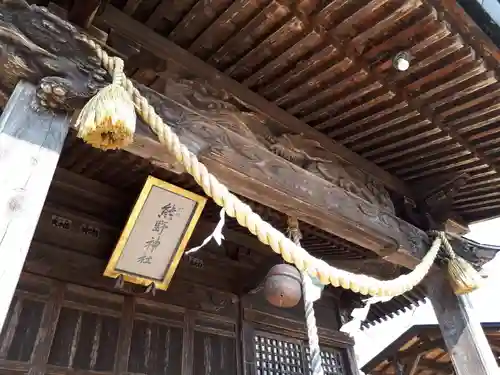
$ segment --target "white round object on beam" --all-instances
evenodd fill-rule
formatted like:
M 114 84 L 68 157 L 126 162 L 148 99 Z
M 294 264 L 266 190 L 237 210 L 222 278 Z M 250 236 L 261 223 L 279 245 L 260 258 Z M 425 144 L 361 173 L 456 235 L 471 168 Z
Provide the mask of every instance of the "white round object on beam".
M 410 65 L 409 61 L 403 58 L 401 58 L 397 60 L 397 64 L 396 68 L 400 71 L 404 71 L 408 70 L 408 69 Z

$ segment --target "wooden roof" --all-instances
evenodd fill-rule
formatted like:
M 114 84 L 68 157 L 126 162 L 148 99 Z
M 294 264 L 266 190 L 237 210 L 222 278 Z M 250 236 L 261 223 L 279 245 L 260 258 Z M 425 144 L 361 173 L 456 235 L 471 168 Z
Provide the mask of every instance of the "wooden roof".
M 393 191 L 414 198 L 424 195 L 438 176 L 467 173 L 469 178 L 456 197 L 453 210 L 469 222 L 500 215 L 499 161 L 500 155 L 500 132 L 496 122 L 500 115 L 500 87 L 496 76 L 498 52 L 496 47 L 454 1 L 442 0 L 251 0 L 189 0 L 173 2 L 169 0 L 114 0 L 96 19 L 96 25 L 110 34 L 106 42 L 122 54 L 132 50 L 134 41 L 140 54 L 127 62 L 127 69 L 136 80 L 158 90 L 163 90 L 165 65 L 152 67 L 143 51 L 150 51 L 158 58 L 185 68 L 189 73 L 230 94 L 245 106 L 297 133 L 313 137 L 329 150 L 371 174 Z M 423 298 L 423 292 L 417 288 L 416 295 L 405 295 L 371 309 L 369 320 L 383 319 Z M 392 67 L 392 59 L 399 51 L 408 51 L 412 56 L 410 70 L 400 73 Z M 68 7 L 68 1 L 58 0 L 59 4 Z M 314 253 L 315 243 L 306 245 Z
M 500 176 L 497 171 L 500 164 L 500 131 L 497 122 L 500 117 L 500 87 L 496 76 L 498 52 L 495 46 L 453 0 L 357 0 L 303 0 L 295 2 L 284 0 L 213 0 L 209 1 L 113 0 L 112 4 L 125 14 L 140 22 L 266 100 L 266 111 L 272 113 L 283 109 L 289 117 L 277 116 L 281 119 L 294 118 L 294 124 L 306 124 L 377 165 L 395 177 L 389 184 L 394 188 L 399 184 L 415 192 L 419 184 L 446 173 L 469 173 L 470 179 L 458 194 L 454 204 L 455 211 L 468 221 L 477 221 L 500 214 Z M 399 51 L 409 51 L 413 58 L 409 71 L 399 72 L 392 67 L 392 59 Z M 103 17 L 115 30 L 120 29 L 105 13 Z M 148 76 L 152 85 L 159 79 L 155 76 Z
M 374 375 L 396 375 L 396 362 L 395 358 L 399 358 L 400 363 L 411 366 L 415 363 L 416 369 L 413 375 L 448 375 L 453 373 L 453 366 L 449 355 L 447 351 L 438 326 L 436 325 L 417 325 L 412 327 L 404 333 L 390 345 L 365 365 L 361 370 L 367 374 Z M 500 352 L 500 323 L 484 323 L 482 325 L 495 356 L 499 358 Z M 417 362 L 415 361 L 417 357 L 421 357 Z

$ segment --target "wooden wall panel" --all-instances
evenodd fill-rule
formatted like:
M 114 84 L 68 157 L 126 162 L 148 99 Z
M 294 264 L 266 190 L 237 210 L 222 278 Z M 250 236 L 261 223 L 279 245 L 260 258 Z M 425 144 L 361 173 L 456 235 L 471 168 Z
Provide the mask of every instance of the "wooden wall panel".
M 118 344 L 123 297 L 121 296 L 69 284 L 66 284 L 58 318 L 47 361 L 47 370 L 58 373 L 66 369 L 73 371 L 112 373 L 114 369 Z
M 270 260 L 260 253 L 231 252 L 241 241 L 228 239 L 222 247 L 210 246 L 195 254 L 202 262 L 202 268 L 183 258 L 168 291 L 145 295 L 143 287 L 127 284 L 121 289 L 115 289 L 114 280 L 101 276 L 133 200 L 115 194 L 104 186 L 59 169 L 43 212 L 26 263 L 5 331 L 0 337 L 0 374 L 59 375 L 154 375 L 158 374 L 171 375 L 256 375 L 248 370 L 255 363 L 254 332 L 279 333 L 303 344 L 305 337 L 304 317 L 302 303 L 292 309 L 277 309 L 268 304 L 260 293 L 240 298 L 240 283 L 257 286 L 256 271 L 267 272 Z M 316 305 L 322 343 L 344 347 L 353 343 L 338 333 L 337 302 L 334 294 L 326 293 Z M 201 242 L 205 233 L 200 233 L 196 241 Z
M 27 265 L 28 271 L 74 283 L 80 283 L 76 275 L 93 275 L 99 277 L 111 255 L 138 193 L 137 191 L 122 191 L 66 170 L 59 168 L 56 173 L 35 234 Z M 206 286 L 233 293 L 241 289 L 241 284 L 248 281 L 253 274 L 256 266 L 260 265 L 265 257 L 261 252 L 255 251 L 250 252 L 246 242 L 250 237 L 230 230 L 231 234 L 224 232 L 227 238 L 221 248 L 212 241 L 195 255 L 198 263 L 191 262 L 187 257 L 183 257 L 173 279 L 183 279 L 195 285 Z M 200 244 L 215 228 L 216 223 L 203 216 L 198 224 L 189 243 L 187 248 Z M 66 267 L 57 267 L 57 263 L 64 263 Z M 254 248 L 256 240 L 249 241 Z M 265 249 L 265 254 L 273 255 Z M 220 272 L 222 266 L 225 272 Z
M 63 307 L 61 311 L 57 328 L 50 354 L 48 364 L 78 370 L 87 370 L 109 372 L 113 370 L 115 358 L 115 354 L 118 342 L 119 318 L 75 309 L 71 308 Z
M 170 327 L 164 324 L 142 320 L 136 320 L 134 324 L 129 358 L 128 371 L 135 374 L 162 375 L 181 373 L 182 357 L 183 329 L 176 327 Z
M 299 325 L 303 325 L 304 319 L 304 309 L 302 299 L 294 308 L 283 309 L 272 306 L 266 300 L 262 291 L 255 294 L 246 296 L 243 300 L 243 307 L 249 311 L 254 311 L 263 313 L 288 320 L 291 322 L 300 322 Z M 322 297 L 315 304 L 315 311 L 318 324 L 321 327 L 332 330 L 338 330 L 340 326 L 337 312 L 338 308 L 338 299 L 330 293 L 323 293 Z
M 193 375 L 234 375 L 237 368 L 237 363 L 236 354 L 237 348 L 235 338 L 204 332 L 196 331 L 194 334 L 194 366 Z
M 272 314 L 273 309 L 263 304 L 252 304 L 248 302 L 230 301 L 228 311 L 225 304 L 217 305 L 211 296 L 212 312 L 200 311 L 205 306 L 201 303 L 198 311 L 141 297 L 126 297 L 122 295 L 79 286 L 52 281 L 45 278 L 36 277 L 31 281 L 43 281 L 38 283 L 21 281 L 15 300 L 10 309 L 8 325 L 0 338 L 0 374 L 15 373 L 83 375 L 139 374 L 150 375 L 162 374 L 205 375 L 256 375 L 307 374 L 307 350 L 305 329 L 300 306 L 285 313 Z M 325 369 L 329 375 L 344 375 L 346 363 L 340 352 L 353 343 L 346 336 L 328 328 L 320 328 L 320 338 L 324 348 Z M 287 363 L 272 363 L 273 368 L 263 366 L 261 357 L 265 354 L 275 356 L 274 349 L 279 350 L 280 344 L 292 342 L 300 352 L 300 366 L 296 364 L 297 369 L 289 372 L 281 369 Z M 267 340 L 259 350 L 255 347 L 263 340 Z M 253 296 L 251 300 L 258 301 L 261 296 Z M 33 279 L 33 275 L 25 274 L 24 278 Z M 236 313 L 242 308 L 243 317 Z M 244 342 L 239 343 L 240 336 Z
M 8 321 L 6 327 L 2 335 L 3 339 L 0 351 L 0 358 L 11 361 L 26 362 L 30 361 L 33 351 L 40 326 L 45 305 L 42 301 L 31 300 L 27 298 L 23 298 L 15 297 Z
M 50 304 L 52 295 L 56 293 L 58 288 L 57 283 L 49 280 L 31 276 L 25 276 L 19 281 L 17 290 L 9 311 L 4 328 L 0 335 L 0 374 L 26 373 L 29 369 L 31 362 L 36 367 L 39 358 L 43 357 L 43 347 L 47 342 L 45 338 L 46 334 L 50 334 L 52 311 Z M 37 374 L 36 370 L 33 374 Z

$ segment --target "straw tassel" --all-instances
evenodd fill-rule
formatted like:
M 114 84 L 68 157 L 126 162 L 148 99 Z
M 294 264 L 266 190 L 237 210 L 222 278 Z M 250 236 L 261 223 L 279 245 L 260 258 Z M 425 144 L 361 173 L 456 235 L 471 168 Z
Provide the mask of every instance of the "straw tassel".
M 482 283 L 482 277 L 472 266 L 472 265 L 455 253 L 452 248 L 445 233 L 440 231 L 438 234 L 442 241 L 442 245 L 449 258 L 448 263 L 448 274 L 451 285 L 456 295 L 461 295 L 469 293 L 479 288 Z
M 180 140 L 170 127 L 158 116 L 154 109 L 125 76 L 123 72 L 123 60 L 109 56 L 99 45 L 84 35 L 80 35 L 81 39 L 90 45 L 95 51 L 102 64 L 113 76 L 114 90 L 110 88 L 107 96 L 103 89 L 93 100 L 89 101 L 78 118 L 79 135 L 101 149 L 107 149 L 124 147 L 131 141 L 135 129 L 135 118 L 134 107 L 126 91 L 117 88 L 126 84 L 128 89 L 134 92 L 134 99 L 138 113 L 158 136 L 160 141 L 184 166 L 206 193 L 232 217 L 237 217 L 239 224 L 245 227 L 263 243 L 268 245 L 286 261 L 295 264 L 298 269 L 316 278 L 324 285 L 330 284 L 336 287 L 340 286 L 365 295 L 380 296 L 395 296 L 400 295 L 413 288 L 428 274 L 442 244 L 449 255 L 449 273 L 453 288 L 457 294 L 463 294 L 479 288 L 482 280 L 480 275 L 463 259 L 456 256 L 444 233 L 437 235 L 422 262 L 409 273 L 390 280 L 383 281 L 364 275 L 353 274 L 330 265 L 311 255 L 302 248 L 296 245 L 263 219 L 235 196 L 207 170 L 206 166 L 197 159 Z M 106 114 L 106 110 L 98 115 L 96 109 L 100 105 L 104 108 L 112 107 L 112 115 Z M 109 103 L 111 95 L 118 103 Z M 101 102 L 96 102 L 99 95 Z
M 132 143 L 135 130 L 136 116 L 134 104 L 129 94 L 122 85 L 124 80 L 123 63 L 122 59 L 116 59 L 113 74 L 113 82 L 99 91 L 94 97 L 89 100 L 80 113 L 77 119 L 76 124 L 78 131 L 77 136 L 94 147 L 104 150 L 120 149 Z

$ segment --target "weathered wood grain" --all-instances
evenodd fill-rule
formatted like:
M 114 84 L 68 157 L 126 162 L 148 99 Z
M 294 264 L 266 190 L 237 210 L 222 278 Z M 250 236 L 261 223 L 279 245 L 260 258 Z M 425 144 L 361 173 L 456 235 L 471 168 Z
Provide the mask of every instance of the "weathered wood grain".
M 411 196 L 411 191 L 404 183 L 351 151 L 340 144 L 334 142 L 308 125 L 245 87 L 189 53 L 171 41 L 159 35 L 149 28 L 111 6 L 107 6 L 104 11 L 97 19 L 121 34 L 139 43 L 160 57 L 184 67 L 217 88 L 227 91 L 255 110 L 293 132 L 300 133 L 317 141 L 332 153 L 357 166 L 366 172 L 376 177 L 380 181 L 395 190 Z
M 304 221 L 380 254 L 390 261 L 412 268 L 417 264 L 428 248 L 428 239 L 424 232 L 397 217 L 392 213 L 338 186 L 277 156 L 254 139 L 247 137 L 252 132 L 246 124 L 233 123 L 228 127 L 228 120 L 223 124 L 207 118 L 207 113 L 196 113 L 190 109 L 192 99 L 177 90 L 174 98 L 161 95 L 141 85 L 140 89 L 163 119 L 167 121 L 187 147 L 194 152 L 213 174 L 233 191 L 289 215 L 295 216 Z M 143 129 L 136 138 L 146 137 L 153 141 L 153 137 L 145 125 L 139 123 L 138 127 Z
M 441 273 L 432 273 L 426 281 L 427 294 L 433 306 L 441 331 L 442 335 L 455 369 L 456 375 L 468 375 L 472 374 L 483 375 L 498 374 L 498 366 L 480 322 L 474 311 L 468 296 L 456 296 L 449 283 Z
M 3 335 L 2 339 L 8 340 L 10 358 L 16 358 L 16 362 L 0 358 L 0 370 L 22 371 L 26 373 L 58 373 L 73 375 L 139 373 L 167 374 L 181 372 L 187 374 L 204 374 L 207 367 L 229 374 L 240 374 L 237 366 L 240 347 L 237 342 L 239 323 L 248 328 L 245 334 L 247 345 L 242 359 L 247 363 L 256 363 L 253 327 L 258 327 L 259 333 L 271 337 L 279 333 L 279 339 L 298 343 L 304 347 L 306 336 L 303 321 L 274 316 L 253 310 L 246 318 L 234 314 L 230 316 L 217 313 L 201 311 L 194 305 L 188 308 L 169 304 L 183 302 L 190 295 L 180 290 L 176 291 L 178 298 L 147 297 L 127 296 L 98 290 L 67 283 L 53 282 L 49 279 L 24 273 L 18 294 L 25 302 L 24 311 L 11 336 Z M 320 328 L 321 342 L 330 350 L 347 350 L 354 343 L 346 335 L 334 330 Z M 53 287 L 51 292 L 35 293 L 26 290 L 37 290 L 36 284 L 27 285 L 25 280 Z M 330 326 L 328 315 L 318 320 L 319 327 Z M 29 310 L 34 301 L 38 306 L 34 315 Z M 336 365 L 343 367 L 349 364 L 343 360 Z M 238 309 L 242 307 L 236 298 L 235 303 Z M 15 313 L 16 305 L 12 307 Z
M 65 115 L 56 115 L 41 108 L 35 101 L 36 89 L 31 83 L 21 82 L 17 86 L 0 119 L 0 196 L 0 284 L 0 328 L 2 327 L 24 263 L 59 157 L 69 126 L 69 118 Z
M 194 94 L 169 92 L 169 97 L 163 96 L 141 86 L 141 91 L 145 94 L 159 113 L 174 129 L 188 147 L 208 166 L 212 173 L 235 192 L 323 229 L 376 252 L 390 261 L 413 269 L 428 248 L 428 240 L 426 234 L 397 217 L 386 206 L 382 208 L 370 199 L 353 180 L 345 186 L 335 181 L 345 181 L 344 175 L 335 173 L 343 169 L 339 166 L 328 166 L 328 173 L 333 179 L 327 180 L 281 158 L 252 137 L 247 125 L 234 117 L 218 118 L 199 107 L 192 108 Z M 9 45 L 8 41 L 3 41 L 0 48 L 6 51 L 10 62 L 22 70 L 23 64 L 31 69 L 25 76 L 34 83 L 40 85 L 38 95 L 43 103 L 61 110 L 77 109 L 93 93 L 109 79 L 96 64 L 96 57 L 78 36 L 78 31 L 66 22 L 43 9 L 20 2 L 15 5 L 10 2 L 1 4 L 2 11 L 9 16 L 7 24 L 12 26 L 10 32 L 22 39 L 24 44 L 28 43 L 31 49 L 42 49 L 46 57 L 38 61 L 35 53 L 25 54 L 26 47 Z M 166 151 L 147 127 L 139 125 L 134 151 L 143 157 L 155 157 L 160 162 L 170 162 Z M 202 97 L 200 104 L 225 109 L 226 104 L 212 101 L 206 103 Z M 10 77 L 3 77 L 6 87 L 20 78 L 11 71 Z M 158 150 L 160 154 L 153 156 L 151 150 Z M 51 28 L 43 28 L 44 23 L 51 24 Z
M 53 339 L 57 326 L 61 305 L 64 295 L 65 284 L 59 282 L 54 282 L 53 284 L 52 293 L 46 305 L 40 326 L 40 330 L 36 340 L 31 362 L 32 362 L 33 366 L 30 370 L 29 375 L 41 375 L 45 374 L 46 370 L 45 366 L 49 357 Z

